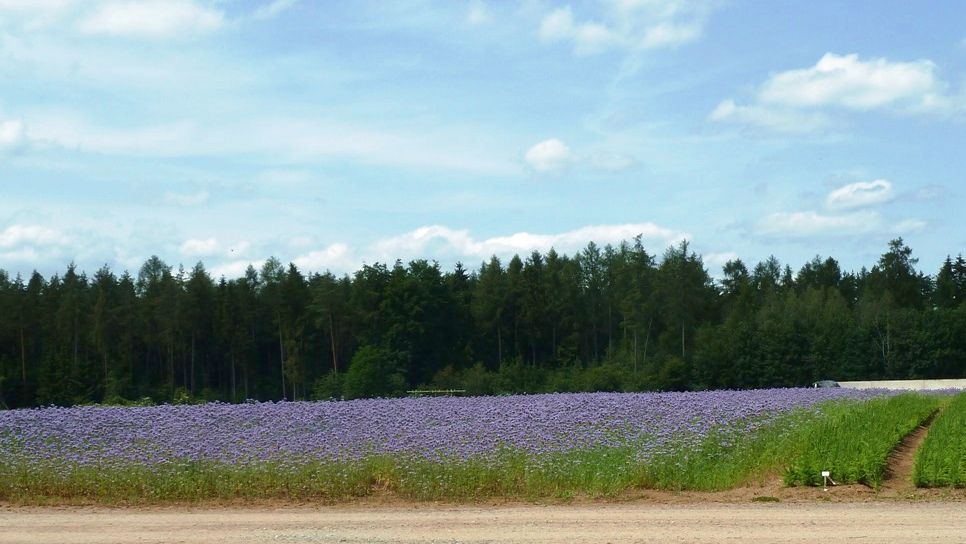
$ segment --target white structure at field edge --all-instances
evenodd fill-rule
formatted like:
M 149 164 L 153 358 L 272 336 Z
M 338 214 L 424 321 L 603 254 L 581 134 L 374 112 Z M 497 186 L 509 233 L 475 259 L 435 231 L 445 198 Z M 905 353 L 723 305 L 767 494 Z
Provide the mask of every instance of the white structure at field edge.
M 871 381 L 846 381 L 838 382 L 842 388 L 857 389 L 871 389 L 876 388 L 906 390 L 930 390 L 953 389 L 966 389 L 966 379 L 931 379 L 927 380 L 893 380 Z

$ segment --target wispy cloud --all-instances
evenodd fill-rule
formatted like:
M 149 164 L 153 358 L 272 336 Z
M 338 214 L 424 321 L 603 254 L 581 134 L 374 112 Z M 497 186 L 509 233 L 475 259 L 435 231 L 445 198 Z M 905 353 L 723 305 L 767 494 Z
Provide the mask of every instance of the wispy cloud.
M 481 0 L 472 0 L 469 5 L 466 15 L 467 22 L 473 25 L 479 25 L 487 23 L 492 20 L 492 16 L 486 4 Z
M 822 214 L 814 211 L 794 212 L 778 212 L 770 214 L 759 221 L 757 225 L 757 233 L 763 236 L 777 238 L 804 238 L 820 236 L 846 237 L 869 233 L 881 229 L 883 220 L 878 212 L 867 210 L 838 215 Z
M 729 99 L 721 102 L 709 115 L 708 119 L 717 122 L 725 122 L 751 126 L 779 132 L 794 133 L 807 133 L 817 131 L 831 126 L 830 118 L 826 114 L 819 112 L 802 111 L 757 105 L 737 105 L 734 101 Z
M 314 163 L 334 158 L 342 158 L 370 164 L 453 170 L 492 174 L 511 175 L 519 173 L 519 166 L 460 134 L 449 133 L 444 127 L 421 134 L 367 127 L 331 119 L 297 119 L 280 115 L 269 118 L 253 118 L 228 121 L 217 126 L 185 120 L 133 127 L 104 126 L 79 116 L 61 115 L 44 115 L 33 119 L 31 133 L 35 139 L 67 148 L 81 151 L 140 157 L 208 157 L 240 155 L 255 155 L 293 163 Z
M 41 246 L 58 245 L 63 245 L 69 243 L 70 238 L 60 231 L 56 229 L 40 225 L 20 224 L 13 224 L 8 226 L 0 232 L 0 248 L 14 248 L 24 245 L 37 245 Z
M 26 142 L 26 137 L 23 122 L 18 120 L 8 120 L 6 121 L 0 121 L 0 152 L 17 150 L 23 147 Z
M 137 2 L 121 1 L 104 3 L 78 22 L 78 28 L 82 33 L 126 37 L 167 38 L 192 36 L 216 30 L 223 26 L 225 21 L 223 12 L 199 4 L 191 0 L 142 0 Z
M 620 172 L 632 167 L 635 163 L 634 159 L 630 156 L 619 153 L 604 151 L 600 151 L 591 155 L 590 162 L 595 168 L 611 172 Z
M 300 1 L 298 0 L 274 0 L 259 7 L 252 13 L 252 18 L 258 20 L 266 20 L 271 19 L 290 9 Z
M 901 221 L 893 226 L 892 230 L 897 234 L 905 235 L 921 231 L 928 226 L 928 222 L 918 219 L 907 219 Z
M 571 8 L 567 6 L 556 10 L 547 15 L 542 21 L 539 30 L 540 38 L 547 42 L 573 41 L 575 52 L 579 55 L 592 55 L 614 47 L 625 45 L 625 38 L 601 23 L 593 22 L 575 23 L 572 13 Z
M 244 240 L 240 240 L 233 243 L 225 243 L 214 237 L 207 238 L 191 238 L 184 241 L 179 247 L 179 254 L 184 257 L 193 258 L 212 258 L 216 260 L 226 259 L 238 259 L 245 256 L 248 252 L 251 246 L 249 242 Z
M 612 50 L 639 51 L 680 46 L 694 41 L 701 37 L 707 18 L 715 3 L 689 0 L 656 0 L 642 1 L 624 0 L 604 3 L 601 10 L 583 19 L 576 17 L 570 5 L 560 7 L 546 14 L 540 22 L 538 33 L 544 43 L 572 42 L 575 54 L 582 56 L 593 55 Z
M 186 207 L 198 206 L 207 202 L 210 196 L 207 190 L 202 190 L 200 191 L 191 193 L 165 192 L 163 199 L 164 203 L 170 205 Z
M 220 250 L 220 245 L 215 237 L 205 239 L 190 239 L 183 242 L 179 248 L 181 255 L 189 257 L 209 257 L 217 254 Z

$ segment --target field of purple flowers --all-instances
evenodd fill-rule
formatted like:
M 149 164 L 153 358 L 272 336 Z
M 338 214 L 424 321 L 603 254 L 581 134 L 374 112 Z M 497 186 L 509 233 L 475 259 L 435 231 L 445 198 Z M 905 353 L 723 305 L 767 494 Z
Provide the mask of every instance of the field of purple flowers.
M 233 497 L 339 497 L 363 495 L 384 488 L 415 497 L 477 497 L 509 494 L 565 496 L 580 492 L 611 493 L 637 486 L 689 487 L 665 479 L 685 462 L 722 460 L 778 420 L 814 415 L 825 401 L 860 401 L 883 393 L 837 389 L 775 389 L 769 390 L 680 393 L 608 393 L 459 398 L 416 398 L 343 401 L 189 405 L 144 407 L 84 407 L 0 411 L 0 499 L 21 500 L 32 497 L 72 497 L 125 500 Z

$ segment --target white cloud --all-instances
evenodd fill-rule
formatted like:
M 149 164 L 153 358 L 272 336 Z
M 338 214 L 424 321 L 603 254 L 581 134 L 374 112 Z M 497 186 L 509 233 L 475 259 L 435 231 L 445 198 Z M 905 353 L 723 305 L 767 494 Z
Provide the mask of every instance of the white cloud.
M 13 224 L 0 231 L 0 263 L 16 263 L 21 264 L 25 267 L 18 271 L 26 273 L 33 268 L 37 268 L 40 263 L 54 261 L 58 261 L 65 264 L 72 259 L 67 253 L 79 251 L 79 247 L 84 245 L 85 241 L 76 241 L 58 229 L 46 226 L 25 224 Z
M 826 208 L 833 210 L 843 210 L 871 206 L 884 203 L 892 200 L 893 196 L 892 184 L 888 181 L 883 179 L 878 179 L 873 181 L 853 183 L 842 187 L 831 192 L 826 199 Z
M 164 203 L 170 205 L 188 207 L 197 206 L 203 204 L 208 200 L 210 195 L 207 191 L 203 190 L 195 193 L 186 193 L 166 192 L 164 195 Z
M 389 260 L 402 257 L 430 254 L 484 259 L 492 255 L 505 256 L 528 253 L 535 250 L 546 252 L 552 247 L 561 252 L 572 253 L 580 250 L 592 241 L 601 244 L 614 244 L 631 239 L 640 234 L 649 245 L 660 249 L 691 237 L 687 234 L 647 222 L 631 224 L 589 226 L 566 232 L 553 234 L 538 234 L 523 232 L 480 240 L 474 239 L 467 230 L 457 230 L 438 225 L 424 226 L 405 234 L 384 239 L 373 245 L 372 252 L 377 259 Z
M 216 30 L 224 24 L 223 12 L 202 6 L 191 0 L 145 0 L 136 2 L 130 1 L 119 1 L 106 3 L 99 6 L 90 14 L 79 21 L 78 28 L 82 33 L 129 37 L 164 38 L 195 35 Z
M 425 253 L 428 248 L 433 247 L 445 253 L 464 255 L 477 255 L 481 252 L 479 243 L 472 239 L 468 230 L 456 230 L 445 226 L 434 225 L 420 227 L 407 233 L 382 239 L 373 244 L 372 251 L 377 260 L 391 260 L 397 258 Z
M 328 246 L 323 249 L 309 252 L 299 256 L 291 261 L 302 271 L 317 272 L 322 272 L 327 270 L 344 271 L 354 270 L 361 263 L 352 253 L 347 245 L 342 243 L 336 243 Z
M 214 278 L 238 278 L 244 276 L 246 271 L 249 266 L 253 266 L 257 270 L 261 268 L 265 261 L 261 260 L 254 261 L 248 260 L 234 260 L 214 266 L 209 269 L 210 275 Z
M 563 169 L 575 160 L 575 156 L 567 145 L 559 139 L 553 138 L 537 143 L 527 150 L 524 157 L 526 161 L 533 170 L 539 173 L 545 173 L 558 171 Z
M 708 2 L 681 0 L 650 0 L 641 2 L 631 1 L 616 1 L 605 3 L 596 20 L 577 21 L 570 6 L 558 8 L 546 14 L 541 20 L 538 34 L 545 43 L 572 42 L 576 55 L 592 55 L 615 49 L 635 51 L 679 46 L 697 40 L 702 35 L 705 21 L 714 5 Z
M 519 232 L 487 238 L 475 238 L 469 231 L 438 225 L 424 226 L 409 232 L 380 239 L 370 244 L 355 246 L 341 242 L 324 245 L 304 237 L 296 237 L 295 244 L 267 235 L 251 242 L 247 240 L 229 241 L 223 236 L 181 238 L 177 228 L 165 229 L 156 224 L 134 232 L 125 229 L 131 222 L 79 218 L 78 223 L 72 223 L 69 237 L 57 225 L 13 224 L 0 231 L 0 262 L 16 263 L 15 271 L 27 271 L 36 267 L 48 274 L 58 271 L 72 259 L 83 269 L 90 271 L 106 262 L 116 269 L 137 270 L 149 255 L 156 254 L 170 264 L 203 261 L 213 277 L 241 277 L 249 265 L 260 268 L 266 255 L 275 254 L 285 263 L 292 262 L 306 273 L 330 270 L 337 273 L 352 273 L 364 262 L 392 262 L 398 258 L 405 260 L 420 258 L 439 259 L 441 263 L 480 262 L 495 254 L 506 259 L 515 254 L 525 256 L 535 250 L 546 252 L 551 248 L 572 255 L 586 247 L 587 243 L 616 244 L 641 234 L 649 251 L 658 254 L 668 246 L 690 237 L 687 233 L 660 226 L 651 222 L 588 226 L 558 233 Z
M 0 248 L 12 248 L 20 246 L 29 245 L 51 246 L 52 245 L 64 245 L 69 243 L 69 238 L 58 230 L 47 227 L 35 225 L 28 225 L 14 224 L 9 226 L 0 232 Z
M 252 14 L 251 18 L 258 20 L 267 20 L 275 17 L 294 6 L 300 0 L 275 0 L 261 6 Z
M 182 243 L 179 250 L 182 255 L 189 257 L 206 257 L 215 255 L 220 252 L 220 246 L 216 238 L 208 238 L 206 239 L 189 239 Z
M 626 170 L 635 164 L 635 160 L 630 156 L 604 149 L 592 153 L 588 155 L 578 155 L 564 142 L 556 138 L 552 138 L 540 142 L 530 147 L 524 154 L 524 159 L 529 168 L 534 172 L 541 174 L 556 173 L 578 164 L 590 166 L 597 169 L 612 172 L 620 172 Z
M 203 239 L 186 239 L 179 247 L 179 251 L 182 256 L 192 258 L 198 258 L 202 257 L 217 258 L 223 257 L 231 259 L 238 260 L 249 251 L 251 244 L 247 241 L 240 241 L 230 244 L 224 244 L 219 242 L 217 238 L 212 237 Z
M 797 212 L 779 212 L 768 215 L 758 222 L 756 231 L 760 235 L 779 238 L 796 238 L 818 236 L 826 236 L 845 237 L 877 231 L 882 227 L 882 217 L 876 211 L 864 210 L 847 214 L 833 215 L 824 215 L 813 211 Z
M 738 105 L 732 100 L 724 100 L 709 114 L 709 120 L 717 122 L 726 122 L 757 127 L 778 132 L 797 133 L 805 133 L 817 131 L 830 126 L 830 119 L 824 114 L 820 112 L 804 112 L 792 109 L 757 105 Z
M 728 262 L 739 258 L 739 255 L 735 252 L 729 251 L 727 252 L 712 252 L 704 255 L 702 259 L 704 264 L 708 266 L 720 267 Z
M 729 251 L 727 252 L 714 252 L 708 253 L 702 256 L 702 262 L 708 269 L 712 277 L 720 279 L 723 275 L 723 271 L 722 269 L 728 262 L 739 258 L 739 255 L 735 252 Z
M 23 122 L 16 120 L 10 120 L 8 121 L 0 121 L 0 152 L 5 151 L 17 150 L 27 143 L 25 133 Z
M 722 101 L 708 117 L 711 121 L 740 123 L 782 132 L 809 132 L 826 128 L 830 120 L 821 110 L 833 109 L 857 111 L 883 110 L 898 114 L 933 113 L 950 113 L 962 108 L 956 104 L 961 101 L 947 93 L 948 85 L 937 77 L 935 63 L 925 59 L 908 62 L 890 61 L 885 58 L 860 59 L 857 54 L 841 55 L 826 53 L 814 66 L 772 74 L 758 89 L 751 104 L 739 105 L 730 99 Z
M 900 104 L 922 107 L 935 103 L 936 97 L 942 93 L 943 85 L 935 76 L 936 65 L 927 59 L 910 62 L 891 62 L 884 58 L 875 58 L 862 62 L 855 53 L 842 56 L 827 52 L 813 67 L 782 72 L 771 76 L 759 89 L 758 98 L 761 102 L 798 107 L 837 106 L 851 109 L 864 110 Z

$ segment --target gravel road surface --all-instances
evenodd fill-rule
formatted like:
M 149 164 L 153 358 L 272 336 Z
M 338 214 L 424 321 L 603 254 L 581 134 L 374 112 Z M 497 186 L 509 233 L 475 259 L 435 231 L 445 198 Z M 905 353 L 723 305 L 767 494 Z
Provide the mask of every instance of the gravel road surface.
M 768 542 L 773 543 L 824 542 L 966 543 L 966 505 L 960 502 L 897 502 L 853 503 L 687 504 L 620 504 L 557 506 L 508 506 L 473 507 L 453 506 L 372 507 L 290 507 L 117 509 L 82 507 L 33 508 L 17 507 L 0 508 L 0 543 L 110 544 L 115 543 L 391 543 L 554 543 L 561 542 L 584 543 Z

